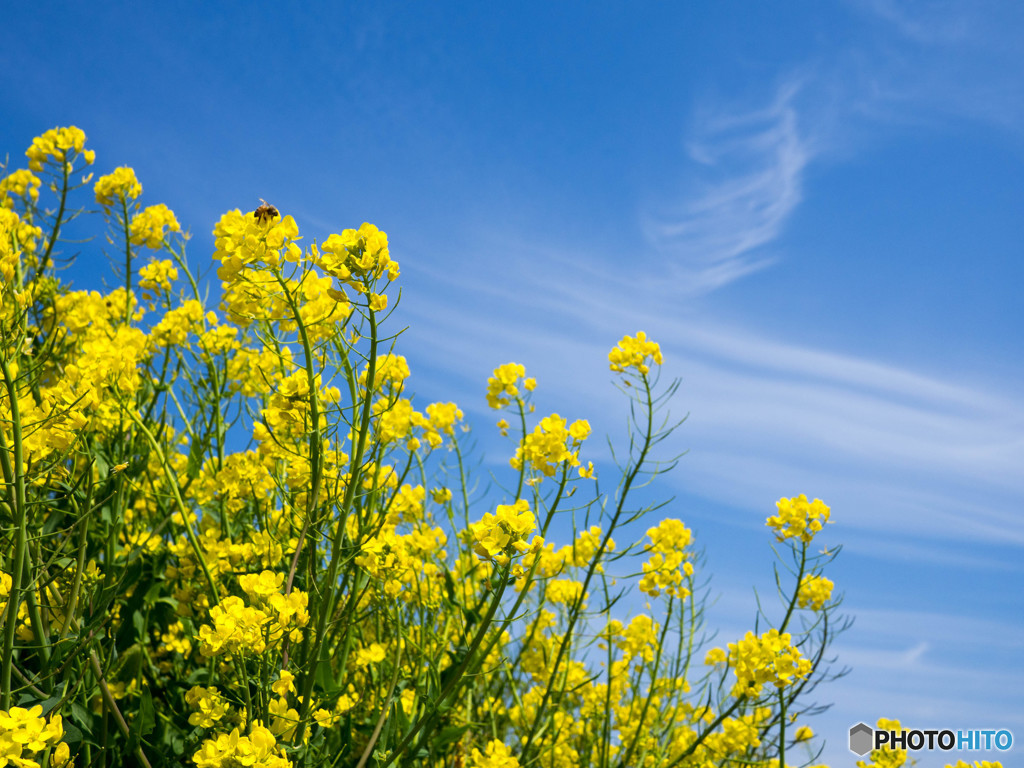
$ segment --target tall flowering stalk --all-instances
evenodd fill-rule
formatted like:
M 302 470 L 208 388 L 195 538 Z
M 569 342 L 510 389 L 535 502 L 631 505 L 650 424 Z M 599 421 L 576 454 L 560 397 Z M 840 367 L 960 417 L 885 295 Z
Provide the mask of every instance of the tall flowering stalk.
M 676 464 L 658 451 L 677 425 L 667 414 L 679 382 L 661 384 L 662 348 L 642 332 L 622 338 L 608 353 L 608 366 L 629 404 L 630 436 L 613 472 L 591 450 L 587 413 L 537 415 L 538 384 L 519 363 L 500 364 L 481 391 L 510 444 L 503 493 L 478 493 L 466 468 L 464 413 L 455 402 L 416 403 L 408 386 L 412 373 L 388 322 L 401 272 L 385 233 L 368 223 L 310 243 L 292 217 L 268 204 L 224 214 L 212 230 L 220 301 L 211 302 L 186 259 L 187 236 L 167 206 L 143 204 L 143 187 L 132 168 L 120 167 L 94 181 L 83 172 L 95 159 L 77 128 L 59 128 L 33 141 L 27 169 L 5 170 L 0 182 L 0 368 L 0 566 L 0 610 L 4 614 L 0 665 L 0 766 L 195 765 L 204 768 L 311 766 L 675 766 L 778 765 L 815 760 L 805 695 L 829 675 L 825 649 L 841 624 L 826 567 L 836 552 L 812 551 L 831 514 L 820 500 L 782 499 L 768 523 L 790 555 L 776 575 L 781 608 L 763 606 L 755 630 L 721 648 L 702 647 L 704 587 L 693 532 L 677 515 L 649 521 L 643 540 L 625 544 L 642 519 L 666 505 L 639 500 L 637 492 Z M 63 284 L 54 269 L 63 234 L 91 203 L 74 204 L 80 189 L 89 184 L 115 253 L 119 286 L 103 294 Z M 610 493 L 601 489 L 602 472 L 614 473 Z

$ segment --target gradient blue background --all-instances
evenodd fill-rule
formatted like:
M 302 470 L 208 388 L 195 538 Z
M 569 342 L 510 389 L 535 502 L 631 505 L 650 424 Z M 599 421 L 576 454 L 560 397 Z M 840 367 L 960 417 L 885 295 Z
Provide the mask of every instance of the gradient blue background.
M 370 220 L 386 231 L 401 267 L 403 344 L 420 398 L 455 400 L 464 408 L 494 472 L 504 472 L 509 448 L 496 439 L 482 389 L 493 366 L 515 359 L 539 379 L 538 409 L 592 421 L 591 456 L 610 475 L 600 435 L 621 436 L 626 412 L 607 371 L 606 352 L 621 335 L 642 329 L 663 344 L 666 375 L 683 379 L 675 413 L 691 416 L 666 449 L 690 451 L 656 491 L 675 500 L 665 512 L 695 528 L 717 600 L 707 613 L 723 644 L 744 634 L 754 613 L 753 586 L 770 593 L 772 558 L 764 522 L 778 498 L 804 492 L 829 502 L 835 522 L 823 540 L 846 548 L 830 573 L 856 622 L 834 648 L 852 674 L 817 692 L 835 707 L 810 724 L 829 742 L 823 757 L 833 766 L 854 765 L 844 745 L 849 724 L 895 716 L 911 727 L 1010 728 L 1024 740 L 1024 471 L 1022 244 L 1024 240 L 1024 6 L 1016 2 L 859 0 L 806 2 L 408 4 L 349 7 L 315 3 L 5 4 L 0 25 L 0 149 L 19 168 L 31 137 L 60 124 L 84 128 L 102 174 L 123 163 L 135 167 L 149 203 L 166 202 L 192 234 L 192 262 L 208 265 L 213 224 L 225 209 L 252 210 L 263 197 L 294 217 L 310 240 Z M 96 243 L 84 247 L 71 277 L 79 287 L 96 287 L 106 264 Z M 919 755 L 922 768 L 966 758 L 1014 761 L 1013 755 Z

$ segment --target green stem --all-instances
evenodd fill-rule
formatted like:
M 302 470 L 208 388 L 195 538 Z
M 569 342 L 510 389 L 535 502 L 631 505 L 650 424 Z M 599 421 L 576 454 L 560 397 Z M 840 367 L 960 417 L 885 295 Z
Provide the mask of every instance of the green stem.
M 48 264 L 54 246 L 57 241 L 63 218 L 66 207 L 66 202 L 68 190 L 69 170 L 67 158 L 67 150 L 64 150 L 61 160 L 62 171 L 63 177 L 60 202 L 46 250 L 39 264 L 43 269 Z
M 623 766 L 628 765 L 635 749 L 646 720 L 646 715 L 652 699 L 656 694 L 655 684 L 658 678 L 658 672 L 668 630 L 670 623 L 668 619 L 671 615 L 673 597 L 669 595 L 669 603 L 666 609 L 666 619 L 657 646 L 657 652 L 651 670 L 651 683 L 649 687 L 648 694 L 645 698 L 639 717 L 639 722 L 635 729 L 633 737 L 628 748 L 625 752 L 620 761 Z
M 675 768 L 683 764 L 714 731 L 717 727 L 734 713 L 746 699 L 746 695 L 742 695 L 736 699 L 728 709 L 720 714 L 682 754 L 664 768 Z
M 785 739 L 786 723 L 786 701 L 784 693 L 784 689 L 779 689 L 778 693 L 780 705 L 780 731 L 779 754 L 779 768 L 786 768 L 785 757 L 786 743 Z
M 789 602 L 786 614 L 779 628 L 779 633 L 783 634 L 791 618 L 798 600 L 801 582 L 805 572 L 807 555 L 807 543 L 801 540 L 801 555 L 799 568 L 796 580 L 797 581 L 796 588 Z
M 95 651 L 90 651 L 89 656 L 94 675 L 96 675 L 107 710 L 113 714 L 118 727 L 122 734 L 127 740 L 130 736 L 130 730 L 109 690 L 104 677 Z M 152 768 L 142 748 L 140 743 L 135 750 L 135 754 L 144 768 Z
M 122 193 L 120 198 L 122 210 L 122 225 L 124 232 L 126 254 L 125 255 L 125 286 L 126 290 L 125 305 L 125 326 L 130 325 L 131 321 L 131 280 L 132 276 L 131 265 L 132 251 L 131 246 L 128 207 L 126 196 Z
M 366 445 L 370 422 L 372 393 L 375 381 L 378 339 L 375 312 L 369 308 L 368 317 L 370 328 L 370 348 L 364 397 L 356 451 L 350 462 L 350 477 L 339 513 L 334 535 L 331 543 L 332 549 L 326 577 L 319 593 L 324 596 L 319 600 L 317 620 L 311 651 L 305 658 L 306 667 L 301 698 L 300 721 L 294 743 L 300 743 L 304 734 L 306 720 L 312 701 L 312 690 L 315 680 L 315 668 L 319 663 L 321 649 L 324 639 L 327 618 L 331 614 L 343 541 L 346 529 L 346 519 L 353 506 L 356 489 L 359 484 L 359 474 Z
M 443 704 L 455 689 L 472 663 L 476 661 L 476 653 L 491 627 L 493 619 L 508 584 L 511 565 L 511 561 L 504 566 L 501 576 L 501 584 L 489 607 L 487 615 L 483 619 L 479 628 L 463 658 L 456 668 L 450 672 L 447 682 L 433 704 L 410 730 L 379 768 L 387 768 L 409 745 L 414 737 L 428 724 L 433 725 Z M 492 646 L 492 641 L 481 656 L 485 658 L 487 650 Z M 510 622 L 510 617 L 505 620 L 504 625 Z M 500 637 L 501 629 L 496 634 Z
M 3 654 L 0 663 L 0 709 L 9 710 L 11 701 L 11 673 L 15 635 L 17 626 L 23 586 L 22 580 L 27 552 L 27 508 L 23 469 L 21 419 L 15 384 L 8 362 L 4 357 L 0 362 L 11 409 L 13 452 L 13 468 L 9 466 L 8 456 L 10 451 L 6 443 L 6 437 L 0 429 L 0 439 L 3 443 L 0 447 L 4 457 L 4 474 L 8 490 L 13 485 L 15 498 L 12 508 L 17 529 L 15 549 L 11 571 L 12 586 L 7 601 L 7 615 L 4 627 Z
M 647 417 L 643 445 L 635 463 L 626 476 L 617 506 L 599 547 L 588 568 L 580 594 L 570 610 L 568 626 L 562 640 L 551 671 L 549 680 L 553 681 L 568 648 L 575 626 L 582 612 L 582 605 L 590 583 L 604 554 L 607 550 L 610 539 L 624 510 L 629 491 L 644 463 L 653 441 L 653 426 L 654 404 L 649 382 L 646 373 L 642 377 L 645 389 Z M 551 698 L 552 688 L 549 683 L 537 708 L 537 712 L 522 751 L 524 762 L 545 714 L 547 706 Z
M 215 605 L 220 603 L 219 591 L 207 564 L 195 534 L 188 522 L 188 510 L 182 499 L 176 478 L 161 446 L 152 433 L 134 412 L 134 410 L 126 407 L 122 409 L 145 436 L 157 458 L 164 473 L 178 509 L 182 517 L 182 523 L 192 550 L 203 572 L 211 591 L 211 596 Z
M 381 709 L 381 713 L 369 740 L 355 768 L 364 768 L 372 753 L 385 723 L 390 713 L 392 697 L 400 675 L 402 654 L 402 639 L 400 631 L 397 644 L 398 650 L 392 676 L 387 693 L 384 698 L 384 704 Z

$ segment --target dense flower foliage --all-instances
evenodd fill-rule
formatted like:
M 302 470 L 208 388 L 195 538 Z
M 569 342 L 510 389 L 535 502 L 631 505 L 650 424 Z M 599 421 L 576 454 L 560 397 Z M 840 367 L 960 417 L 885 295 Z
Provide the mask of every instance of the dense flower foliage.
M 821 500 L 781 499 L 768 523 L 793 560 L 777 613 L 763 605 L 753 632 L 724 648 L 703 648 L 705 589 L 695 532 L 673 515 L 651 525 L 641 519 L 664 504 L 638 500 L 638 491 L 671 465 L 654 454 L 673 430 L 664 414 L 678 383 L 661 385 L 662 348 L 641 331 L 618 342 L 608 353 L 608 366 L 628 401 L 629 445 L 610 462 L 593 442 L 587 413 L 535 415 L 538 384 L 518 362 L 498 365 L 478 396 L 500 415 L 497 432 L 510 440 L 489 488 L 475 482 L 464 446 L 468 417 L 454 401 L 416 402 L 412 369 L 386 324 L 401 273 L 385 232 L 368 222 L 315 242 L 271 204 L 225 213 L 213 226 L 216 285 L 200 285 L 185 253 L 188 235 L 166 204 L 146 204 L 135 170 L 123 166 L 97 178 L 90 190 L 117 256 L 115 288 L 84 291 L 62 281 L 55 260 L 86 212 L 73 207 L 95 158 L 79 128 L 49 130 L 31 143 L 27 169 L 4 169 L 0 181 L 0 468 L 4 479 L 0 497 L 0 766 L 183 765 L 216 768 L 328 765 L 484 768 L 607 766 L 662 768 L 812 764 L 816 757 L 803 688 L 828 677 L 822 654 L 838 628 L 833 584 L 822 573 L 837 551 L 816 554 L 809 548 L 831 515 Z M 595 462 L 613 482 L 603 491 Z M 59 196 L 60 206 L 46 206 L 46 189 Z

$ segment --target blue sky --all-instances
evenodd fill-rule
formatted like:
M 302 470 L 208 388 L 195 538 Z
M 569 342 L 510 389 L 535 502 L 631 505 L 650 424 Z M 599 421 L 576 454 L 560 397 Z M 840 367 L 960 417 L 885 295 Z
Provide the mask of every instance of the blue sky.
M 484 442 L 494 418 L 483 402 L 483 384 L 494 365 L 516 359 L 539 379 L 538 408 L 592 421 L 598 434 L 621 432 L 624 404 L 609 382 L 606 351 L 621 335 L 641 329 L 663 344 L 666 374 L 682 378 L 677 413 L 691 415 L 669 448 L 690 451 L 663 486 L 672 514 L 696 529 L 719 600 L 709 612 L 724 642 L 745 632 L 753 612 L 752 586 L 769 590 L 771 557 L 763 522 L 778 498 L 804 492 L 833 506 L 832 542 L 847 545 L 832 574 L 857 624 L 836 643 L 841 662 L 854 671 L 819 694 L 836 706 L 814 724 L 833 766 L 854 764 L 843 746 L 848 725 L 888 715 L 921 727 L 1008 727 L 1024 740 L 1024 397 L 1021 392 L 1024 303 L 1019 300 L 1024 236 L 1024 7 L 1015 2 L 854 0 L 828 3 L 576 3 L 339 5 L 310 3 L 23 4 L 6 8 L 0 35 L 0 149 L 15 165 L 33 136 L 59 124 L 84 128 L 102 173 L 124 163 L 135 167 L 149 203 L 166 202 L 192 232 L 191 259 L 207 263 L 213 224 L 223 211 L 271 200 L 312 239 L 370 220 L 386 231 L 402 268 L 404 343 L 421 397 L 458 400 Z M 88 288 L 103 260 L 86 250 L 73 277 Z M 946 764 L 924 753 L 921 768 Z

